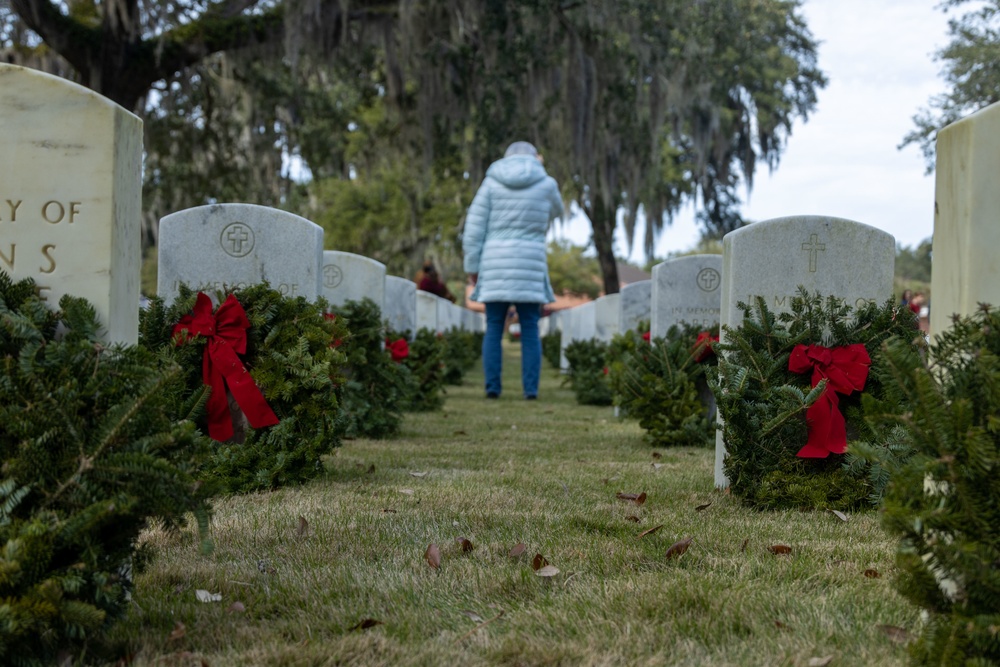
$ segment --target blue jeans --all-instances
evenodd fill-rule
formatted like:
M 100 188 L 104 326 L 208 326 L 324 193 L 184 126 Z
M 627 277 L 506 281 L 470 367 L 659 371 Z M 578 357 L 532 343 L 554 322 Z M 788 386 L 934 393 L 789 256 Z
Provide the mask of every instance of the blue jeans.
M 520 339 L 522 351 L 522 385 L 524 396 L 537 396 L 541 363 L 541 343 L 538 330 L 538 324 L 541 313 L 541 303 L 514 303 L 520 324 Z M 500 395 L 502 387 L 502 350 L 501 346 L 507 310 L 510 304 L 498 302 L 485 303 L 486 313 L 486 330 L 483 342 L 482 354 L 485 377 L 486 393 Z

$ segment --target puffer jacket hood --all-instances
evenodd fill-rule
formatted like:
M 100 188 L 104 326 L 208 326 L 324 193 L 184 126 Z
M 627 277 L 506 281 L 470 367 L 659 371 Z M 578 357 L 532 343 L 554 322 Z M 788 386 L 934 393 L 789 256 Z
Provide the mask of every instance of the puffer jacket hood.
M 547 177 L 544 166 L 534 156 L 524 155 L 513 155 L 494 162 L 487 170 L 486 176 L 496 180 L 505 186 L 512 189 L 522 189 L 530 186 Z

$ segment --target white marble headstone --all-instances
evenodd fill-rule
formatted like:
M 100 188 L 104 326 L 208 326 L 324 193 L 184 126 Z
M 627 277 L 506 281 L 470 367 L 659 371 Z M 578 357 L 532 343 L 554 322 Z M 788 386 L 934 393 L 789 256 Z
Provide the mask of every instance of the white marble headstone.
M 415 283 L 405 278 L 390 275 L 385 278 L 385 307 L 383 316 L 392 330 L 399 332 L 405 332 L 409 331 L 411 336 L 415 335 L 417 329 L 416 304 L 416 298 L 417 287 Z
M 620 315 L 620 305 L 621 299 L 620 294 L 616 293 L 599 297 L 595 303 L 595 337 L 599 340 L 606 343 L 610 342 L 614 336 L 619 333 Z
M 737 306 L 738 301 L 749 302 L 761 295 L 772 312 L 788 311 L 799 286 L 803 286 L 811 293 L 838 297 L 854 308 L 873 302 L 880 305 L 892 297 L 895 255 L 895 241 L 892 235 L 868 225 L 844 219 L 821 216 L 794 216 L 759 222 L 727 234 L 723 241 L 722 300 L 721 325 L 738 326 L 742 320 L 742 313 Z M 719 431 L 716 442 L 715 482 L 718 487 L 729 485 L 723 470 L 725 446 Z
M 671 327 L 683 322 L 707 328 L 719 323 L 722 297 L 722 271 L 723 259 L 721 255 L 702 254 L 681 257 L 665 261 L 653 267 L 651 284 L 651 336 L 655 338 L 665 336 Z
M 619 329 L 621 333 L 631 330 L 636 330 L 641 321 L 649 321 L 651 317 L 652 280 L 643 280 L 624 286 L 620 292 L 620 308 Z
M 950 328 L 952 314 L 971 315 L 981 302 L 1000 308 L 1000 220 L 1000 188 L 997 183 L 1000 170 L 1000 103 L 996 103 L 940 130 L 936 142 L 936 180 L 933 249 L 933 266 L 931 288 L 933 306 L 930 310 L 930 332 L 936 336 Z
M 168 305 L 176 298 L 181 282 L 212 295 L 225 287 L 240 288 L 266 281 L 286 297 L 303 297 L 313 302 L 319 294 L 319 280 L 323 259 L 323 229 L 302 217 L 278 209 L 242 203 L 228 203 L 196 207 L 168 215 L 160 220 L 158 271 L 158 293 Z
M 562 334 L 561 341 L 560 369 L 565 372 L 569 369 L 568 361 L 565 356 L 565 349 L 571 343 L 577 340 L 589 340 L 596 337 L 596 303 L 591 301 L 564 312 L 566 318 Z
M 353 253 L 327 250 L 323 252 L 323 264 L 320 280 L 320 294 L 334 307 L 342 305 L 348 301 L 360 301 L 365 298 L 372 299 L 384 315 L 386 292 L 386 267 L 382 263 L 367 257 Z
M 79 85 L 39 71 L 0 63 L 0 268 L 15 280 L 34 278 L 40 297 L 56 308 L 63 294 L 85 298 L 94 306 L 104 327 L 101 336 L 111 342 L 134 344 L 138 338 L 141 251 L 140 242 L 142 150 L 142 123 L 138 118 L 111 101 Z
M 417 289 L 416 293 L 416 325 L 418 330 L 425 328 L 435 332 L 439 331 L 438 324 L 438 299 L 437 295 Z

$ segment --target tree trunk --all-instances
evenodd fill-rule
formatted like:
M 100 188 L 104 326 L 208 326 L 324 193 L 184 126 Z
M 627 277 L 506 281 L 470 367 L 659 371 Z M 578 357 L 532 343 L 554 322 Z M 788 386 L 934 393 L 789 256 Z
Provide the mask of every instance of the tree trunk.
M 614 207 L 607 206 L 599 196 L 593 196 L 591 207 L 587 211 L 592 227 L 592 236 L 602 275 L 605 294 L 619 293 L 620 288 L 616 262 L 614 254 L 613 243 L 616 220 Z

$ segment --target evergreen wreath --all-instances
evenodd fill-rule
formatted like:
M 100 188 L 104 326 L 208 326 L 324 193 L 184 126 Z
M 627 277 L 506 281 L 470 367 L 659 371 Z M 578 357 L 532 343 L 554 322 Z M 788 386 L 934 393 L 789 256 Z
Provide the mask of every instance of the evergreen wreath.
M 278 420 L 277 425 L 256 429 L 240 423 L 238 410 L 235 439 L 216 443 L 207 473 L 229 491 L 241 493 L 301 483 L 322 473 L 321 457 L 339 445 L 346 426 L 335 389 L 345 381 L 339 374 L 347 359 L 338 346 L 350 337 L 344 322 L 324 317 L 325 302 L 312 303 L 301 297 L 285 297 L 265 283 L 218 294 L 221 301 L 232 294 L 243 308 L 249 323 L 246 352 L 241 360 Z M 192 395 L 202 391 L 205 338 L 197 335 L 179 346 L 174 327 L 193 309 L 197 294 L 182 284 L 177 300 L 168 308 L 157 296 L 140 315 L 140 345 L 184 369 L 185 392 L 175 398 L 178 409 Z M 207 433 L 207 420 L 202 416 L 197 423 Z
M 465 374 L 474 367 L 481 355 L 483 334 L 458 329 L 454 329 L 443 334 L 443 338 L 446 350 L 445 357 L 444 379 L 447 384 L 458 386 L 462 384 Z
M 609 378 L 616 404 L 623 415 L 638 420 L 645 433 L 645 438 L 652 446 L 714 446 L 715 424 L 705 374 L 718 364 L 713 350 L 712 337 L 717 341 L 718 326 L 706 331 L 700 326 L 683 324 L 671 327 L 666 336 L 650 340 L 648 332 L 629 331 L 614 338 L 610 351 Z
M 136 539 L 152 521 L 176 529 L 191 512 L 206 540 L 211 488 L 200 480 L 200 469 L 210 453 L 209 439 L 199 434 L 189 416 L 200 408 L 205 392 L 191 393 L 186 404 L 175 404 L 171 398 L 183 388 L 183 371 L 134 346 L 101 344 L 96 336 L 101 327 L 94 308 L 85 300 L 64 295 L 56 312 L 36 297 L 32 279 L 14 282 L 0 271 L 0 481 L 0 664 L 52 665 L 63 650 L 75 656 L 91 650 L 105 628 L 126 610 L 126 594 L 131 582 L 122 573 L 134 560 Z
M 561 366 L 561 332 L 558 330 L 551 330 L 546 335 L 542 336 L 541 341 L 543 358 L 548 362 L 551 367 L 558 370 Z
M 1000 311 L 983 305 L 971 317 L 957 318 L 953 328 L 937 336 L 924 359 L 904 338 L 887 341 L 884 354 L 889 371 L 913 409 L 901 412 L 866 404 L 866 410 L 880 420 L 906 429 L 914 454 L 894 475 L 885 497 L 883 525 L 900 539 L 896 560 L 899 574 L 894 583 L 899 592 L 929 614 L 919 639 L 909 647 L 917 665 L 1000 665 L 1000 479 Z
M 564 353 L 569 366 L 568 376 L 562 383 L 569 384 L 579 404 L 604 406 L 612 404 L 612 394 L 608 379 L 608 358 L 609 344 L 592 337 L 588 340 L 576 340 L 567 345 Z
M 422 412 L 440 409 L 444 405 L 445 383 L 445 360 L 447 353 L 447 345 L 442 335 L 427 328 L 421 328 L 409 343 L 408 356 L 402 361 L 409 371 L 409 378 L 402 406 L 403 410 L 409 412 Z M 400 332 L 390 330 L 388 334 L 390 339 L 407 338 L 410 331 Z
M 335 309 L 336 319 L 341 320 L 351 333 L 338 349 L 346 355 L 346 365 L 342 369 L 347 381 L 339 387 L 342 409 L 345 415 L 345 437 L 386 438 L 396 435 L 400 429 L 402 417 L 401 412 L 409 384 L 409 368 L 392 360 L 392 347 L 382 348 L 386 338 L 380 310 L 373 300 L 366 298 L 361 301 L 349 301 Z
M 880 494 L 874 476 L 863 466 L 839 453 L 830 453 L 823 458 L 802 458 L 823 438 L 823 409 L 833 427 L 827 433 L 835 434 L 838 414 L 843 415 L 845 446 L 857 443 L 883 463 L 893 459 L 892 447 L 899 445 L 899 431 L 867 423 L 861 397 L 868 396 L 868 404 L 905 411 L 905 400 L 893 381 L 879 352 L 881 344 L 892 335 L 912 342 L 920 337 L 914 315 L 908 309 L 898 310 L 891 300 L 880 306 L 871 303 L 855 310 L 836 298 L 808 294 L 802 287 L 792 300 L 790 312 L 775 316 L 760 297 L 751 306 L 740 302 L 744 322 L 736 328 L 726 327 L 717 377 L 709 382 L 717 401 L 727 452 L 724 468 L 734 494 L 753 506 L 763 508 L 819 508 L 843 510 L 870 507 Z M 871 359 L 862 391 L 827 392 L 831 379 L 819 379 L 822 366 L 818 362 L 812 374 L 788 370 L 809 355 L 834 357 L 829 374 L 837 379 L 846 374 L 856 381 L 855 370 L 864 366 L 851 355 Z M 839 375 L 841 367 L 852 370 Z

